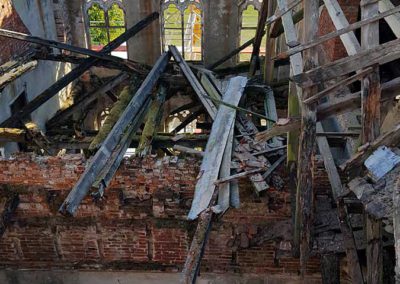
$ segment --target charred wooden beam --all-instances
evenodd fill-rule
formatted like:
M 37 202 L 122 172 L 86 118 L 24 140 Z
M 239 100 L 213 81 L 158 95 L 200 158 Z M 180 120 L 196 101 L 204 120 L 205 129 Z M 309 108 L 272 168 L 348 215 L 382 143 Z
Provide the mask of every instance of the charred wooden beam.
M 37 109 L 63 89 L 69 84 L 80 76 L 90 68 L 95 65 L 98 60 L 97 58 L 88 58 L 82 64 L 78 66 L 66 75 L 36 97 L 25 106 L 19 111 L 3 122 L 0 126 L 3 127 L 7 126 L 11 126 L 19 120 L 24 118 Z M 138 33 L 146 27 L 155 20 L 155 15 L 158 17 L 159 14 L 152 14 L 129 29 L 121 35 L 111 42 L 104 47 L 101 51 L 104 55 L 109 53 Z
M 39 37 L 3 29 L 0 29 L 0 36 L 5 37 L 11 38 L 17 40 L 33 43 L 42 46 L 50 47 L 58 49 L 65 50 L 76 53 L 103 60 L 109 61 L 119 65 L 123 65 L 133 71 L 138 72 L 143 72 L 143 67 L 137 68 L 138 64 L 134 62 L 114 56 L 108 54 L 101 51 L 100 52 L 76 46 L 71 45 L 53 40 L 44 39 Z M 150 23 L 159 18 L 159 13 L 155 12 L 145 19 L 146 22 L 142 23 L 145 25 Z
M 161 84 L 155 98 L 152 103 L 149 109 L 145 125 L 143 129 L 141 137 L 137 151 L 138 156 L 143 157 L 151 153 L 151 145 L 155 135 L 160 125 L 161 120 L 163 115 L 163 104 L 164 104 L 167 92 L 167 88 Z
M 141 75 L 145 75 L 150 71 L 151 67 L 140 63 L 135 62 L 131 60 L 126 61 L 124 60 L 120 63 L 116 63 L 115 61 L 111 61 L 100 59 L 93 66 L 100 67 L 105 67 L 103 68 L 113 69 L 136 74 Z M 33 58 L 37 60 L 43 60 L 60 62 L 69 63 L 73 64 L 78 65 L 82 64 L 88 58 L 76 56 L 68 54 L 55 54 L 51 53 L 47 50 L 39 49 L 41 50 L 37 50 Z
M 132 123 L 132 119 L 140 115 L 142 109 L 146 103 L 153 88 L 160 76 L 164 71 L 167 66 L 170 57 L 169 53 L 164 53 L 158 60 L 149 74 L 125 110 L 121 115 L 118 121 L 103 143 L 101 147 L 96 153 L 77 183 L 61 206 L 60 212 L 71 214 L 73 216 L 83 198 L 87 195 L 91 187 L 100 173 L 109 161 L 109 154 L 115 151 L 118 147 L 122 147 L 121 141 Z
M 21 65 L 15 68 L 8 71 L 7 73 L 1 74 L 0 79 L 0 91 L 2 91 L 7 85 L 15 80 L 29 71 L 33 70 L 37 65 L 37 61 L 32 61 Z
M 325 284 L 335 284 L 340 283 L 340 267 L 339 258 L 337 254 L 323 254 L 321 257 L 321 269 L 322 283 Z

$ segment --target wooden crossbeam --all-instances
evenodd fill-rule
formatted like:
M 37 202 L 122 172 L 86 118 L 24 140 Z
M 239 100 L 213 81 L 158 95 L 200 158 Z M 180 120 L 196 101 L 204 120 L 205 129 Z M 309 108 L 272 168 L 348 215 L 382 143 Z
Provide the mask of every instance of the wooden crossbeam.
M 393 14 L 391 13 L 391 15 L 385 16 L 385 20 L 397 38 L 400 38 L 400 15 L 398 14 Z M 379 6 L 379 11 L 382 15 L 388 13 L 386 12 L 390 12 L 396 11 L 394 12 L 399 12 L 398 10 L 399 6 L 395 7 L 390 0 L 380 0 L 378 4 Z
M 368 50 L 364 50 L 352 56 L 347 57 L 303 73 L 298 75 L 293 76 L 292 80 L 301 87 L 309 87 L 350 73 L 377 64 L 381 65 L 400 58 L 400 38 L 377 46 Z
M 74 214 L 83 198 L 85 197 L 98 176 L 109 161 L 110 153 L 115 152 L 116 148 L 124 146 L 119 144 L 127 133 L 126 132 L 131 124 L 133 119 L 139 116 L 142 109 L 148 100 L 152 89 L 167 66 L 170 57 L 169 53 L 164 53 L 158 60 L 149 74 L 125 110 L 121 115 L 118 121 L 110 132 L 100 148 L 91 160 L 86 169 L 75 186 L 64 201 L 60 208 L 60 212 L 74 215 Z
M 3 122 L 0 126 L 1 127 L 11 126 L 37 109 L 63 89 L 69 84 L 80 76 L 89 69 L 95 65 L 98 60 L 97 58 L 88 58 L 80 65 L 75 68 L 40 94 L 37 96 L 19 111 L 14 114 L 9 118 Z M 101 53 L 106 54 L 110 53 L 112 51 L 142 30 L 155 20 L 154 14 L 152 14 L 129 29 L 128 30 L 105 46 L 101 51 Z

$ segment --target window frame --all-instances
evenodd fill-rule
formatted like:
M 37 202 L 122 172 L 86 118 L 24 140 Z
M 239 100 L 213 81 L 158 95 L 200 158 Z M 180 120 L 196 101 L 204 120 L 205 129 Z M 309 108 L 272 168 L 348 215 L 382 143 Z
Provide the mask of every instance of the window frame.
M 164 13 L 169 7 L 169 6 L 173 5 L 180 11 L 181 23 L 181 28 L 180 28 L 182 40 L 182 57 L 185 58 L 185 24 L 184 19 L 185 15 L 184 14 L 186 9 L 191 5 L 195 5 L 201 12 L 200 17 L 201 15 L 201 57 L 200 62 L 204 60 L 204 9 L 203 4 L 201 0 L 161 0 L 161 13 L 160 11 L 161 19 L 161 39 L 162 49 L 165 53 L 166 49 L 165 30 L 166 32 L 165 25 L 165 20 Z
M 90 33 L 90 28 L 96 28 L 105 29 L 107 33 L 107 39 L 109 44 L 111 42 L 110 31 L 112 29 L 116 29 L 123 28 L 126 32 L 127 28 L 126 10 L 122 0 L 86 0 L 83 5 L 84 5 L 83 10 L 84 11 L 85 27 L 87 35 L 88 46 L 91 50 L 93 47 L 92 39 Z M 124 15 L 124 26 L 111 26 L 110 24 L 109 15 L 108 11 L 116 4 L 123 11 Z M 89 14 L 89 10 L 95 5 L 99 5 L 100 9 L 102 9 L 104 13 L 104 18 L 105 24 L 104 26 L 98 25 L 100 26 L 94 25 L 93 27 L 90 23 Z M 126 53 L 128 53 L 128 42 L 126 42 Z

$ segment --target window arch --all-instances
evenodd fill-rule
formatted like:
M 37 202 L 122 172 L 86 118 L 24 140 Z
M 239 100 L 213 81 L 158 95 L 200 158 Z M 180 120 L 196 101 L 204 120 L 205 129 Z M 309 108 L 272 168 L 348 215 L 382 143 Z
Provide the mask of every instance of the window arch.
M 202 60 L 203 25 L 203 12 L 201 0 L 162 0 L 161 11 L 162 9 L 162 39 L 163 49 L 167 50 L 169 45 L 175 45 L 186 60 L 194 60 L 198 61 Z
M 240 11 L 241 18 L 240 25 L 240 33 L 239 46 L 243 45 L 246 42 L 250 40 L 255 37 L 262 3 L 262 0 L 247 0 L 242 3 Z M 251 57 L 252 51 L 252 46 L 250 46 L 240 52 L 239 61 L 249 61 Z M 260 55 L 265 55 L 266 37 L 264 35 L 262 42 L 260 50 Z
M 111 1 L 107 0 L 87 0 L 85 3 L 86 24 L 90 40 L 88 45 L 94 50 L 99 50 L 113 40 L 125 32 L 126 28 L 125 13 L 124 7 L 121 0 L 115 0 Z M 127 58 L 127 44 L 123 43 L 119 48 L 112 52 L 112 55 L 118 56 L 123 58 Z

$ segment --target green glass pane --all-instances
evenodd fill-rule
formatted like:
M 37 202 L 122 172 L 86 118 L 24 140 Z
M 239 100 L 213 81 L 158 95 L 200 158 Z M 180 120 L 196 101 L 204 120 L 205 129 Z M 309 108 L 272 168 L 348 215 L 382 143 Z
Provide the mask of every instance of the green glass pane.
M 104 12 L 98 4 L 94 4 L 88 9 L 89 25 L 92 26 L 105 26 L 105 14 Z
M 104 45 L 108 44 L 107 30 L 104 28 L 91 28 L 89 29 L 90 33 L 91 43 L 93 45 Z
M 124 12 L 117 4 L 113 4 L 109 10 L 108 9 L 109 24 L 112 28 L 112 26 L 119 27 L 125 27 L 125 17 Z

